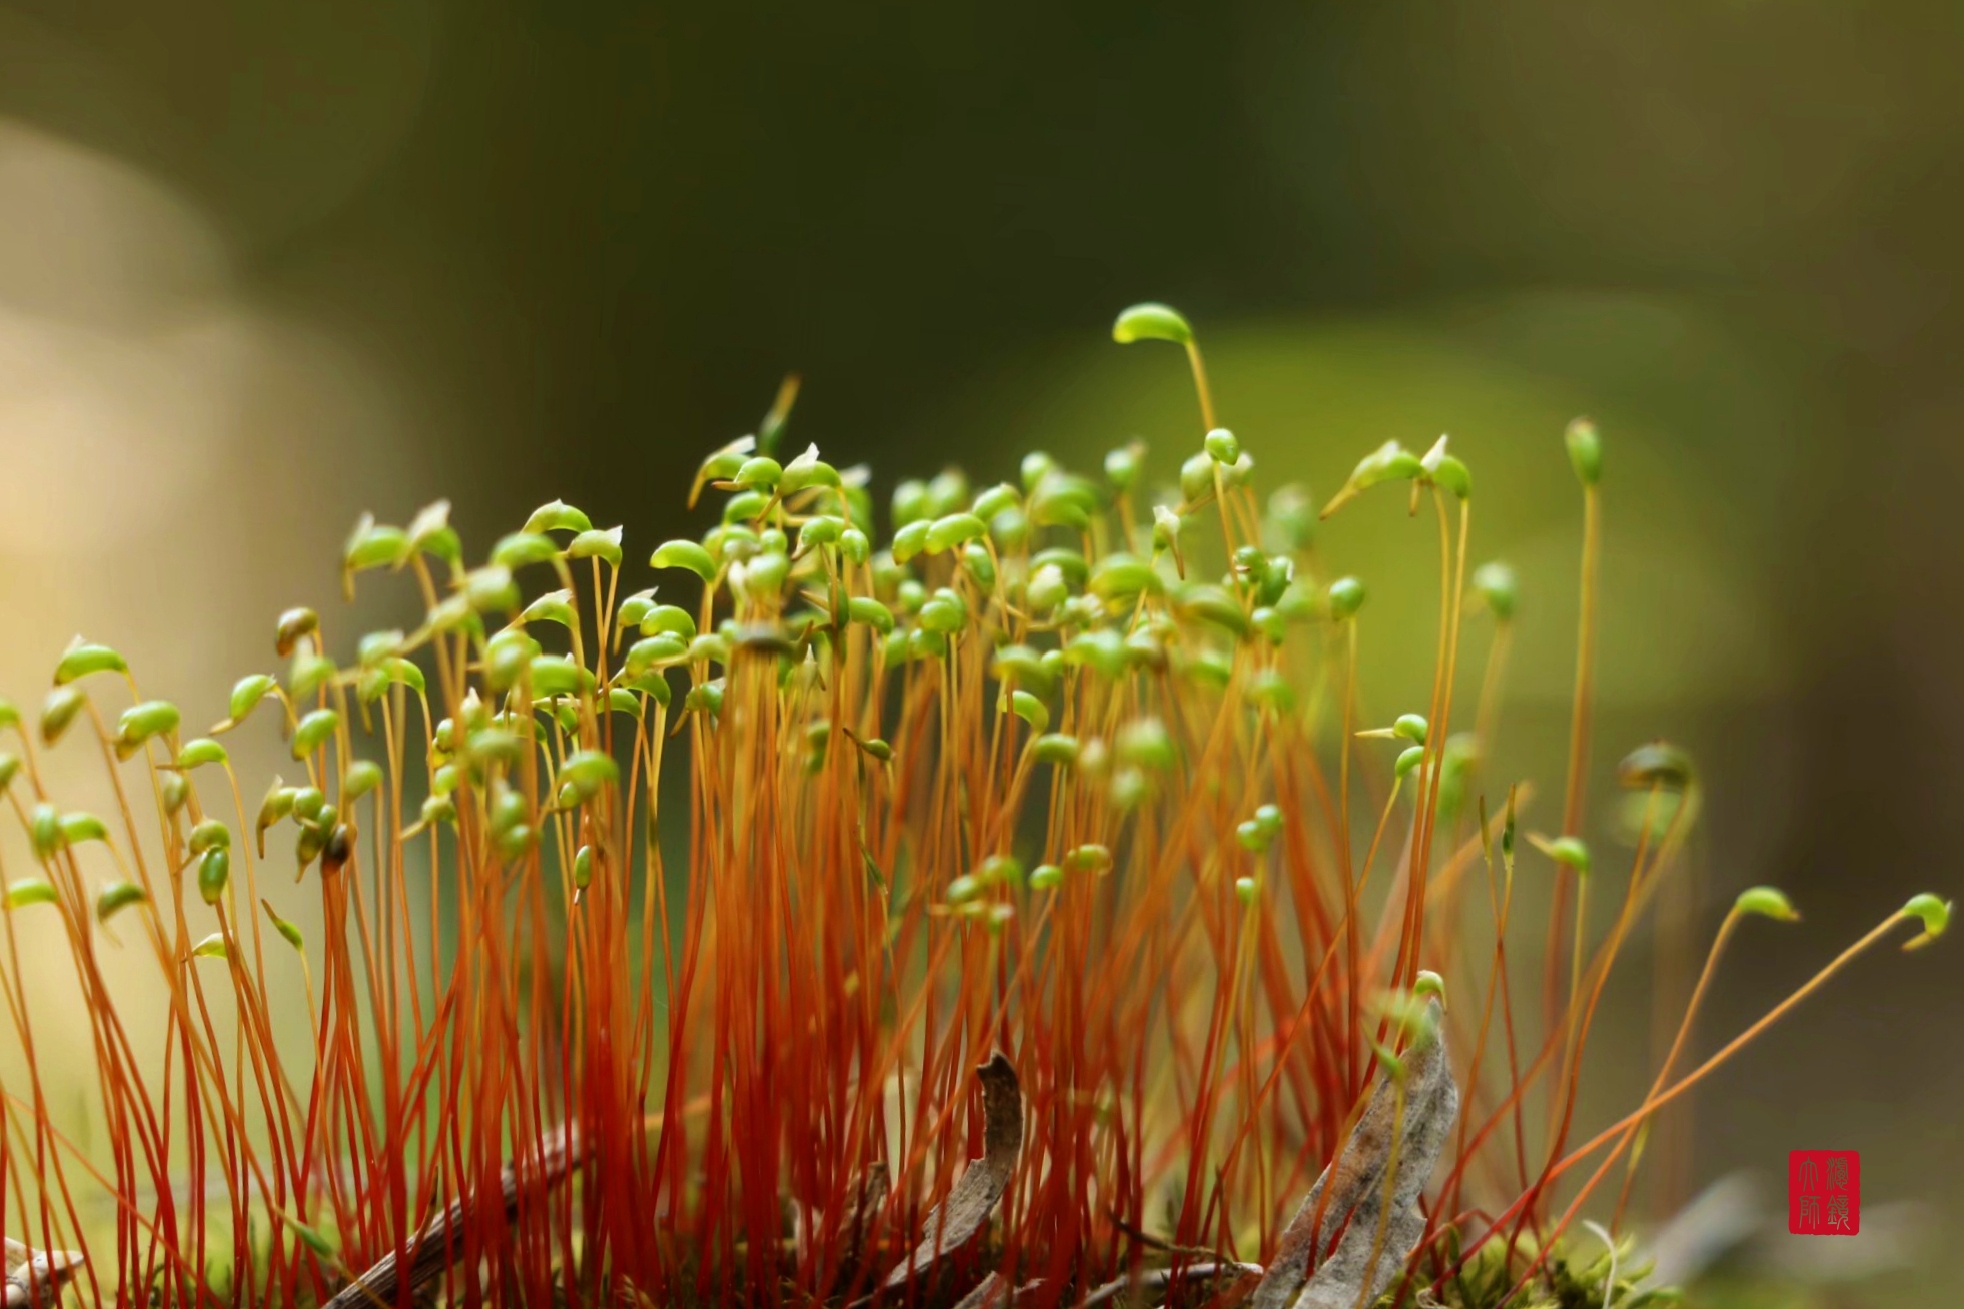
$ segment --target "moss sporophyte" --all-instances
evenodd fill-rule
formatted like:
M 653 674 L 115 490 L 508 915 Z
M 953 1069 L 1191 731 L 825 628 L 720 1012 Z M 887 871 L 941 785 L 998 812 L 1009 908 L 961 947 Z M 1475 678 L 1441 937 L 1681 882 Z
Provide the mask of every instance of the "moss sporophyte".
M 1083 475 L 1040 453 L 978 491 L 956 469 L 894 486 L 883 532 L 866 475 L 784 447 L 796 385 L 786 385 L 762 432 L 713 452 L 681 502 L 723 496 L 718 526 L 651 551 L 659 586 L 622 594 L 646 549 L 555 500 L 473 564 L 440 502 L 398 527 L 362 518 L 344 552 L 347 591 L 393 573 L 421 599 L 415 627 L 350 637 L 307 607 L 280 616 L 273 645 L 285 667 L 238 680 L 224 720 L 196 736 L 110 646 L 78 641 L 61 659 L 40 715 L 0 701 L 0 791 L 26 838 L 6 879 L 1 985 L 22 1068 L 1 1088 L 0 1223 L 10 1235 L 7 1302 L 226 1305 L 477 1303 L 1076 1305 L 1252 1299 L 1272 1306 L 1654 1304 L 1626 1230 L 1630 1177 L 1654 1123 L 1742 1045 L 1887 936 L 1941 936 L 1950 906 L 1927 895 L 1892 913 L 1760 1022 L 1700 1058 L 1692 1027 L 1731 936 L 1795 911 L 1775 889 L 1748 890 L 1724 921 L 1651 1079 L 1618 1119 L 1578 1144 L 1576 1097 L 1604 987 L 1660 889 L 1673 885 L 1704 797 L 1690 759 L 1662 742 L 1639 747 L 1618 774 L 1647 815 L 1629 858 L 1585 846 L 1604 439 L 1580 421 L 1566 435 L 1582 496 L 1581 627 L 1558 830 L 1528 832 L 1528 790 L 1489 776 L 1518 585 L 1504 564 L 1469 567 L 1475 479 L 1447 443 L 1371 451 L 1319 516 L 1362 496 L 1401 493 L 1440 564 L 1432 689 L 1389 721 L 1363 718 L 1368 587 L 1324 567 L 1314 502 L 1297 486 L 1257 497 L 1253 444 L 1218 423 L 1197 336 L 1175 310 L 1148 304 L 1119 316 L 1117 339 L 1180 345 L 1198 388 L 1193 450 L 1165 495 L 1148 496 L 1136 443 Z M 34 1000 L 72 987 L 86 1016 L 87 1131 L 53 1097 Z M 163 1058 L 141 1056 L 104 953 L 151 959 Z M 102 818 L 64 806 L 45 783 L 54 750 L 98 760 L 114 803 Z M 293 766 L 262 789 L 233 773 L 244 734 L 280 735 Z M 1507 963 L 1525 932 L 1547 947 L 1531 1001 Z M 65 945 L 69 966 L 22 971 L 27 933 Z M 1471 709 L 1456 700 L 1463 656 L 1481 663 Z M 1517 923 L 1517 880 L 1548 917 Z M 1618 906 L 1606 931 L 1583 912 L 1590 899 Z

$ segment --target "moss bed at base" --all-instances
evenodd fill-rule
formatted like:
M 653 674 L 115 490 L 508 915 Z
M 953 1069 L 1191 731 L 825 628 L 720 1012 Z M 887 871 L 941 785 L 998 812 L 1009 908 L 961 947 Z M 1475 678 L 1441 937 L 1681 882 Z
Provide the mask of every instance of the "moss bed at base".
M 652 552 L 662 586 L 623 595 L 624 535 L 555 500 L 472 567 L 441 503 L 398 528 L 363 518 L 345 548 L 346 587 L 386 571 L 421 595 L 421 625 L 349 638 L 306 607 L 281 616 L 274 643 L 286 673 L 239 680 L 225 720 L 198 737 L 104 645 L 76 640 L 36 720 L 0 701 L 0 785 L 34 867 L 6 869 L 4 997 L 22 1068 L 1 1087 L 0 1224 L 10 1236 L 6 1301 L 195 1305 L 479 1303 L 1369 1306 L 1662 1305 L 1629 1234 L 1630 1184 L 1650 1133 L 1715 1066 L 1886 937 L 1921 946 L 1945 930 L 1949 904 L 1926 895 L 1891 913 L 1761 1021 L 1703 1053 L 1692 1026 L 1730 937 L 1795 915 L 1779 891 L 1755 887 L 1728 912 L 1625 1115 L 1584 1140 L 1574 1113 L 1598 1001 L 1636 926 L 1678 878 L 1703 797 L 1690 759 L 1659 741 L 1632 750 L 1617 770 L 1640 822 L 1634 854 L 1613 867 L 1585 844 L 1604 450 L 1586 420 L 1565 434 L 1581 497 L 1581 612 L 1569 758 L 1536 831 L 1526 784 L 1489 776 L 1516 595 L 1505 565 L 1471 566 L 1473 475 L 1441 439 L 1421 456 L 1387 442 L 1320 511 L 1294 486 L 1256 497 L 1253 457 L 1216 421 L 1199 344 L 1177 312 L 1146 304 L 1119 316 L 1115 338 L 1181 346 L 1197 386 L 1196 450 L 1164 493 L 1148 495 L 1136 445 L 1085 477 L 1033 453 L 1014 480 L 976 490 L 955 470 L 895 487 L 883 546 L 864 470 L 834 470 L 812 449 L 780 462 L 795 385 L 756 434 L 713 453 L 681 500 L 726 496 L 717 528 Z M 1389 721 L 1364 720 L 1366 587 L 1327 569 L 1317 521 L 1365 493 L 1407 499 L 1416 548 L 1439 555 L 1435 675 L 1428 697 Z M 37 1055 L 36 996 L 73 987 L 87 1014 L 89 1131 L 63 1130 Z M 107 950 L 154 955 L 165 1056 L 146 1063 L 99 963 Z M 43 783 L 50 750 L 100 756 L 107 818 L 63 807 Z M 253 803 L 230 762 L 228 733 L 280 733 L 294 763 Z M 292 873 L 321 911 L 307 934 L 261 893 Z M 22 934 L 60 934 L 68 967 L 22 973 Z M 1545 914 L 1516 914 L 1517 877 L 1552 885 Z M 304 993 L 311 1040 L 272 1016 Z M 1507 965 L 1527 941 L 1547 952 L 1532 980 Z

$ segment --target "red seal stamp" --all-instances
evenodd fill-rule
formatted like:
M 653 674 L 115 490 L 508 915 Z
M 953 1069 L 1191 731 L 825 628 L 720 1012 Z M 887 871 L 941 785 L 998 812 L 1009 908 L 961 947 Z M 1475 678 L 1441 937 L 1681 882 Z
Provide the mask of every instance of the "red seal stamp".
M 1788 1174 L 1789 1233 L 1804 1235 L 1854 1235 L 1860 1232 L 1860 1165 L 1858 1151 L 1797 1150 L 1790 1152 Z

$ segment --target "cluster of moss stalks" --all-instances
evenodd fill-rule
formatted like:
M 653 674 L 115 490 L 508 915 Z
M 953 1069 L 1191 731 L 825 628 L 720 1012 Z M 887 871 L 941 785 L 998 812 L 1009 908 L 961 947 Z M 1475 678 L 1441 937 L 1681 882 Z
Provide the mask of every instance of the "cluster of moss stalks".
M 1197 383 L 1200 446 L 1161 489 L 1132 444 L 1087 477 L 1033 453 L 1014 480 L 975 488 L 956 470 L 896 486 L 882 538 L 866 473 L 780 451 L 794 387 L 758 432 L 709 456 L 688 496 L 723 495 L 718 525 L 652 552 L 663 586 L 624 594 L 624 535 L 555 500 L 472 567 L 441 503 L 397 527 L 363 518 L 346 545 L 344 575 L 403 574 L 422 602 L 414 624 L 337 641 L 311 607 L 282 614 L 274 643 L 286 669 L 238 681 L 225 720 L 194 736 L 110 646 L 77 639 L 35 722 L 1 701 L 0 784 L 35 866 L 7 882 L 0 984 L 25 1067 L 0 1088 L 0 1227 L 25 1243 L 10 1265 L 9 1307 L 70 1286 L 86 1301 L 200 1305 L 410 1302 L 1077 1303 L 1280 1295 L 1260 1261 L 1293 1240 L 1304 1305 L 1347 1249 L 1361 1303 L 1645 1305 L 1622 1218 L 1630 1171 L 1654 1122 L 1712 1069 L 1899 923 L 1940 935 L 1949 906 L 1925 895 L 1896 912 L 1753 1028 L 1693 1065 L 1692 1022 L 1725 942 L 1745 920 L 1794 916 L 1778 891 L 1755 887 L 1728 914 L 1648 1092 L 1590 1142 L 1572 1140 L 1584 1054 L 1604 983 L 1660 887 L 1672 885 L 1700 797 L 1689 759 L 1653 742 L 1618 770 L 1645 817 L 1627 869 L 1591 859 L 1586 831 L 1602 440 L 1581 421 L 1565 437 L 1582 495 L 1582 621 L 1567 777 L 1539 833 L 1527 792 L 1489 779 L 1516 585 L 1504 564 L 1470 568 L 1472 474 L 1441 439 L 1422 454 L 1383 444 L 1320 511 L 1299 486 L 1256 498 L 1251 454 L 1216 420 L 1197 341 L 1179 314 L 1148 304 L 1120 316 L 1116 337 L 1179 344 Z M 1436 675 L 1423 703 L 1373 712 L 1364 585 L 1325 568 L 1316 521 L 1384 485 L 1405 496 L 1440 563 Z M 85 1135 L 63 1124 L 36 1051 L 37 995 L 63 985 L 86 1002 L 92 1107 Z M 111 817 L 62 807 L 44 784 L 47 750 L 98 754 Z M 235 730 L 278 731 L 294 767 L 248 804 L 224 740 Z M 1321 1174 L 1377 1223 L 1372 1240 L 1331 1250 L 1346 1215 L 1300 1199 Z M 104 979 L 103 950 L 152 954 L 156 984 L 130 996 Z M 1545 940 L 1546 968 L 1522 999 L 1506 951 L 1524 929 Z M 1408 1068 L 1450 1037 L 1449 1072 L 1407 1115 Z M 1553 890 L 1545 917 L 1516 924 L 1516 857 Z M 61 976 L 23 970 L 22 937 L 42 932 L 66 947 Z M 1606 1178 L 1622 1190 L 1599 1240 L 1572 1227 Z M 306 996 L 306 1030 L 275 1017 L 296 990 Z

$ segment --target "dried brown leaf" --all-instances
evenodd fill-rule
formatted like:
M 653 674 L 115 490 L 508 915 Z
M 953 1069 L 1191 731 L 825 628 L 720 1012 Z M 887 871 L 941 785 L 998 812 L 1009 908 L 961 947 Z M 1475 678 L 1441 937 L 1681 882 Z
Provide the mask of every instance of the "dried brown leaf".
M 1141 1270 L 1134 1275 L 1122 1276 L 1091 1290 L 1078 1305 L 1078 1309 L 1095 1309 L 1124 1293 L 1147 1294 L 1163 1291 L 1175 1281 L 1175 1270 L 1171 1267 Z M 1259 1278 L 1264 1271 L 1260 1265 L 1227 1261 L 1208 1261 L 1184 1265 L 1179 1271 L 1179 1281 L 1203 1281 L 1221 1277 L 1242 1278 Z
M 1000 1272 L 992 1271 L 973 1289 L 958 1302 L 954 1309 L 1012 1309 L 1018 1300 L 1033 1293 L 1042 1285 L 1042 1279 L 1035 1279 L 1012 1289 Z
M 79 1252 L 63 1250 L 35 1250 L 10 1238 L 5 1238 L 6 1280 L 4 1286 L 4 1309 L 41 1309 L 57 1302 L 63 1289 L 85 1263 L 85 1256 Z
M 884 1161 L 876 1160 L 856 1174 L 848 1190 L 848 1207 L 828 1248 L 842 1252 L 830 1261 L 829 1272 L 822 1274 L 828 1283 L 857 1265 L 874 1222 L 890 1191 L 889 1168 Z M 797 1208 L 795 1232 L 797 1258 L 802 1262 L 825 1231 L 826 1218 L 823 1211 L 801 1205 Z
M 929 1269 L 945 1254 L 961 1248 L 985 1226 L 1008 1187 L 1020 1153 L 1023 1131 L 1022 1099 L 1016 1073 L 1006 1058 L 999 1052 L 975 1071 L 984 1091 L 984 1153 L 960 1176 L 944 1202 L 926 1219 L 924 1241 L 886 1277 L 884 1289 L 892 1289 Z
M 425 1225 L 407 1247 L 407 1271 L 400 1270 L 395 1252 L 383 1257 L 324 1304 L 320 1309 L 368 1309 L 397 1303 L 398 1288 L 405 1280 L 412 1295 L 444 1271 L 454 1252 L 448 1234 L 462 1225 L 467 1199 L 459 1197 Z M 500 1170 L 501 1201 L 507 1217 L 517 1212 L 522 1182 L 548 1189 L 562 1180 L 585 1159 L 588 1147 L 575 1125 L 550 1131 L 538 1141 L 522 1172 L 516 1161 Z
M 1440 1006 L 1435 999 L 1427 1005 L 1430 1032 L 1406 1051 L 1402 1106 L 1397 1081 L 1383 1074 L 1338 1159 L 1319 1177 L 1284 1232 L 1266 1275 L 1250 1298 L 1250 1309 L 1349 1309 L 1374 1302 L 1409 1257 L 1426 1225 L 1415 1204 L 1437 1161 L 1457 1114 L 1459 1094 L 1450 1069 Z M 1385 1170 L 1395 1154 L 1396 1160 L 1389 1215 L 1385 1218 Z M 1310 1257 L 1317 1251 L 1328 1252 L 1311 1276 Z
M 848 1260 L 856 1263 L 873 1228 L 874 1223 L 890 1192 L 889 1168 L 884 1161 L 876 1161 L 863 1172 L 857 1189 L 855 1206 L 846 1226 L 845 1233 Z

